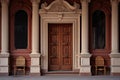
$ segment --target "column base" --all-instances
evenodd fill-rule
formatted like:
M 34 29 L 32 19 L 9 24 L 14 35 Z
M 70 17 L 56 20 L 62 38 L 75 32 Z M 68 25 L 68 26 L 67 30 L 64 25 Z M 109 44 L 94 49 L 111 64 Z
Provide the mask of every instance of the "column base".
M 80 75 L 82 75 L 86 76 L 91 75 L 91 71 L 90 60 L 91 54 L 81 54 L 81 62 L 80 71 Z
M 83 76 L 90 76 L 91 74 L 91 66 L 81 66 L 80 69 L 80 75 Z
M 0 73 L 0 76 L 9 76 L 9 73 Z
M 41 74 L 40 66 L 31 66 L 30 69 L 30 75 L 35 76 L 40 76 Z
M 80 76 L 91 76 L 91 73 L 80 73 Z
M 30 73 L 30 75 L 35 75 L 33 76 L 39 75 L 40 76 L 41 75 L 40 64 L 40 54 L 30 54 L 31 60 Z
M 30 73 L 30 76 L 41 76 L 41 74 L 37 73 Z
M 120 76 L 120 73 L 111 73 L 112 76 Z
M 0 76 L 8 76 L 9 74 L 9 63 L 8 65 L 9 62 L 8 57 L 9 59 L 9 54 L 0 54 Z
M 110 54 L 111 60 L 111 75 L 119 75 L 120 77 L 120 54 Z

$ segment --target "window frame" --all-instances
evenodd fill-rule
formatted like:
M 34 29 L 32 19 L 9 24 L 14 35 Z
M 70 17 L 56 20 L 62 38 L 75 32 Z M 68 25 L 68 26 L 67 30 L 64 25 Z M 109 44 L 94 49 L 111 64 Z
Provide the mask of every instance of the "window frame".
M 93 12 L 93 14 L 92 14 L 92 35 L 93 37 L 92 37 L 92 45 L 91 45 L 93 49 L 105 49 L 105 46 L 106 46 L 106 41 L 105 41 L 106 40 L 106 16 L 105 16 L 105 13 L 102 11 L 101 10 L 97 10 Z M 102 44 L 102 43 L 99 43 L 99 40 L 102 38 L 103 41 L 103 46 L 99 45 Z M 95 20 L 94 20 L 95 19 Z M 104 21 L 104 22 L 103 21 Z M 102 36 L 102 37 L 101 37 Z M 96 37 L 97 37 L 97 38 Z M 98 40 L 99 39 L 99 40 Z
M 28 45 L 28 36 L 27 38 L 28 34 L 28 17 L 27 13 L 23 10 L 20 10 L 15 13 L 15 17 L 14 30 L 14 39 L 15 43 L 14 41 L 15 45 L 15 48 L 18 49 L 26 49 Z M 22 45 L 21 46 L 21 44 L 22 44 Z
M 11 10 L 10 15 L 10 52 L 14 53 L 19 52 L 24 52 L 27 53 L 25 52 L 30 53 L 32 48 L 31 49 L 32 35 L 32 31 L 31 33 L 32 29 L 31 30 L 32 26 L 32 12 L 30 11 L 33 11 L 25 6 L 21 7 L 19 6 L 15 8 L 14 9 L 13 11 L 11 7 L 10 10 L 11 8 L 10 12 Z M 26 49 L 16 49 L 15 47 L 14 34 L 14 29 L 15 17 L 15 13 L 20 10 L 21 10 L 22 10 L 26 12 L 28 16 L 28 24 L 27 22 L 28 26 L 28 34 L 27 32 L 28 36 L 27 35 L 28 42 L 27 40 L 28 43 L 26 44 L 28 44 Z M 16 7 L 14 6 L 16 5 L 12 6 L 12 7 Z

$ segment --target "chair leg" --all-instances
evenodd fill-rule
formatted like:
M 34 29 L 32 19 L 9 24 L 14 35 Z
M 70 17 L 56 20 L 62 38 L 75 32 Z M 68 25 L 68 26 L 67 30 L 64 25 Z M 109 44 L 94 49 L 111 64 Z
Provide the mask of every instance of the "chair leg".
M 104 66 L 104 75 L 106 75 L 106 68 Z
M 95 73 L 97 76 L 97 70 L 96 68 Z
M 24 68 L 24 76 L 25 74 L 25 66 Z
M 13 73 L 15 77 L 16 70 L 15 72 L 15 67 L 14 69 L 14 73 Z
M 25 69 L 24 71 L 24 76 L 25 74 Z

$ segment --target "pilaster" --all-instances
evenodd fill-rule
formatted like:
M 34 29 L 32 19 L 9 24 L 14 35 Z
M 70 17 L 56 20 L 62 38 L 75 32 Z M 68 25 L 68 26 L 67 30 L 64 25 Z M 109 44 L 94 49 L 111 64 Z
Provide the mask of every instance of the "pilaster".
M 32 54 L 36 54 L 39 53 L 39 4 L 40 0 L 31 0 L 32 4 Z
M 31 0 L 32 4 L 32 53 L 30 54 L 31 60 L 30 74 L 32 75 L 36 75 L 36 74 L 40 75 L 41 74 L 40 67 L 40 60 L 39 45 L 39 6 L 40 0 Z
M 120 54 L 118 50 L 119 50 L 118 45 L 119 47 L 118 34 L 118 4 L 119 0 L 111 0 L 112 8 L 112 14 L 111 12 L 112 16 L 112 22 L 111 20 L 112 24 L 111 23 L 112 27 L 112 30 L 111 28 L 112 32 L 112 50 L 110 55 L 111 59 L 111 74 L 114 75 L 120 75 L 120 62 L 119 64 L 120 60 Z
M 91 75 L 91 71 L 90 60 L 91 54 L 89 54 L 88 49 L 88 43 L 89 45 L 88 40 L 89 42 L 88 33 L 88 19 L 89 21 L 88 14 L 88 3 L 91 1 L 89 0 L 80 0 L 82 5 L 82 31 L 81 29 L 82 33 L 82 37 L 81 40 L 82 38 L 81 45 L 81 59 L 80 72 L 81 75 Z
M 88 3 L 91 1 L 89 0 L 81 0 L 82 6 L 82 39 L 81 37 L 82 41 L 82 44 L 81 42 L 82 48 L 81 46 L 82 50 L 81 48 L 82 52 L 81 54 L 89 54 L 88 51 L 88 40 L 89 42 L 88 37 L 88 19 L 89 21 L 88 14 Z
M 37 76 L 38 74 L 38 76 L 41 75 L 40 66 L 40 54 L 30 54 L 31 60 L 30 72 L 30 76 L 31 75 Z
M 0 75 L 9 75 L 9 61 L 8 63 L 9 59 L 8 61 L 9 55 L 8 51 L 9 49 L 8 50 L 9 44 L 9 37 L 8 33 L 9 35 L 8 30 L 8 19 L 9 21 L 8 16 L 8 10 L 9 0 L 2 0 L 0 1 L 1 3 L 1 8 L 2 6 L 1 10 L 2 14 L 1 17 L 2 15 L 1 22 L 1 46 L 0 61 Z

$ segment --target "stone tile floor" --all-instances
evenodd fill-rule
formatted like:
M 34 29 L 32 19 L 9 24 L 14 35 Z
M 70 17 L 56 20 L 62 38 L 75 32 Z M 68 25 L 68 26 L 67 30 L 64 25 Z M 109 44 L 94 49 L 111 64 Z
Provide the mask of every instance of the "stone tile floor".
M 87 76 L 73 75 L 45 75 L 43 76 L 0 76 L 0 80 L 120 80 L 120 76 Z

